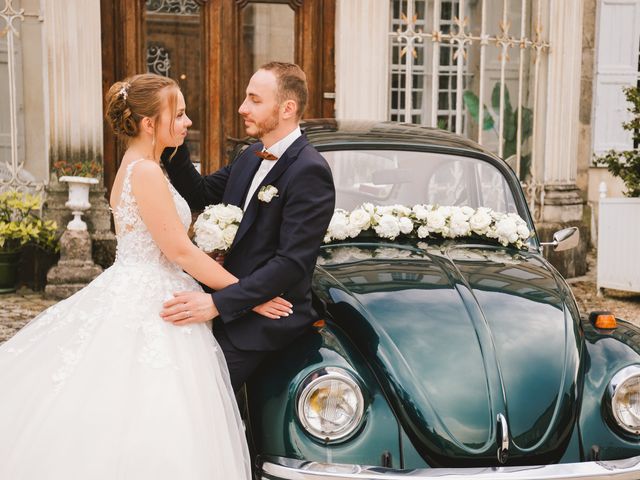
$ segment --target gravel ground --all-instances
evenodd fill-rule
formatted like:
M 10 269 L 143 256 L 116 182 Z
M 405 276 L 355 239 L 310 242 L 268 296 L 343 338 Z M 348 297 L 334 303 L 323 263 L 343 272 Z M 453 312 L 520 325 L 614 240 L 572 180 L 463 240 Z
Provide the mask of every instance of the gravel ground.
M 56 302 L 53 300 L 45 300 L 41 292 L 36 292 L 26 289 L 22 289 L 17 292 L 12 294 L 0 294 L 0 343 L 4 342 L 14 334 L 28 322 L 32 318 L 45 309 Z
M 580 308 L 583 313 L 599 310 L 608 310 L 614 313 L 616 317 L 630 321 L 640 326 L 640 294 L 606 289 L 603 296 L 597 296 L 595 277 L 595 257 L 591 254 L 588 259 L 589 265 L 589 270 L 587 275 L 568 280 Z M 42 293 L 23 289 L 13 294 L 0 294 L 0 343 L 4 342 L 14 334 L 32 318 L 56 301 L 44 299 Z

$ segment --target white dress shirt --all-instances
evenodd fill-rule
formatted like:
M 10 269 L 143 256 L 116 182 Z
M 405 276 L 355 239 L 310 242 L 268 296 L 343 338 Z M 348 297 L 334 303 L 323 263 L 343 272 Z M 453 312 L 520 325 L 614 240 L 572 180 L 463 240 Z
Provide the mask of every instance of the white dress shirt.
M 250 186 L 244 202 L 243 209 L 245 212 L 247 207 L 258 187 L 262 182 L 268 173 L 279 160 L 269 160 L 263 159 L 258 169 L 255 174 Z M 291 133 L 274 144 L 269 149 L 262 149 L 275 156 L 279 159 L 301 134 L 300 128 L 296 127 Z

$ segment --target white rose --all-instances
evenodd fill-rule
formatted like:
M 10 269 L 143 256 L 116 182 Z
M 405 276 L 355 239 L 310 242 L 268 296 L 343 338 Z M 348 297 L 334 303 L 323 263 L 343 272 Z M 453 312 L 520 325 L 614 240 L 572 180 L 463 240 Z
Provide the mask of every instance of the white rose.
M 460 210 L 455 210 L 452 214 L 450 218 L 449 227 L 449 234 L 453 237 L 465 236 L 469 234 L 471 229 L 468 221 L 467 220 L 468 217 Z
M 469 222 L 471 230 L 475 233 L 479 235 L 484 235 L 487 231 L 492 222 L 492 218 L 487 209 L 480 208 L 470 217 Z
M 267 185 L 260 188 L 258 195 L 258 200 L 267 203 L 271 202 L 273 198 L 278 196 L 278 192 L 277 188 L 271 185 Z
M 237 233 L 238 229 L 238 225 L 232 224 L 233 225 L 228 225 L 222 232 L 223 238 L 227 246 L 230 247 Z
M 387 205 L 383 206 L 377 206 L 375 210 L 375 212 L 378 216 L 389 215 L 393 215 L 394 213 L 394 206 L 390 206 Z
M 329 226 L 328 233 L 333 239 L 342 240 L 348 238 L 349 234 L 349 227 L 347 213 L 343 210 L 336 210 L 330 222 Z
M 226 225 L 235 222 L 236 215 L 234 211 L 223 204 L 218 204 L 212 206 L 209 211 L 214 217 L 218 223 Z
M 206 228 L 196 229 L 194 239 L 199 248 L 208 253 L 218 250 L 225 250 L 227 246 L 223 237 L 223 232 L 218 225 L 212 224 L 207 224 Z
M 349 223 L 355 228 L 361 230 L 365 230 L 370 227 L 372 218 L 371 214 L 362 208 L 358 208 L 352 212 L 349 216 Z
M 394 205 L 393 208 L 393 213 L 394 213 L 399 216 L 410 216 L 412 212 L 411 209 L 403 205 Z
M 422 205 L 415 205 L 412 209 L 412 211 L 416 219 L 423 221 L 427 219 L 428 214 L 428 210 Z
M 436 211 L 437 211 L 442 215 L 446 217 L 450 216 L 454 210 L 458 209 L 460 207 L 450 206 L 441 206 L 436 209 Z
M 461 212 L 468 220 L 475 212 L 476 211 L 472 208 L 468 206 L 461 206 L 460 209 Z
M 417 232 L 419 238 L 426 238 L 429 234 L 430 233 L 428 227 L 425 225 L 420 225 L 422 226 L 418 227 Z
M 363 230 L 351 224 L 348 224 L 347 234 L 349 238 L 354 238 L 358 236 L 362 231 Z
M 399 220 L 399 228 L 402 234 L 410 234 L 413 230 L 414 225 L 411 219 L 407 217 L 401 217 Z
M 375 212 L 376 208 L 373 204 L 369 203 L 363 203 L 360 208 L 368 213 L 372 216 Z
M 495 233 L 498 239 L 501 244 L 506 246 L 510 243 L 515 243 L 518 239 L 517 227 L 516 223 L 514 219 L 506 216 L 500 220 L 496 224 L 495 229 Z
M 386 214 L 381 216 L 378 224 L 374 228 L 376 232 L 380 237 L 387 238 L 393 240 L 399 235 L 400 231 L 400 226 L 397 218 L 391 215 Z
M 522 240 L 526 240 L 528 239 L 530 235 L 530 231 L 525 223 L 523 222 L 523 223 L 518 225 L 517 230 L 517 232 L 519 236 Z
M 428 213 L 426 226 L 427 225 L 431 231 L 438 233 L 442 233 L 444 229 L 446 222 L 446 218 L 440 207 L 439 209 L 431 211 Z
M 506 216 L 507 215 L 501 212 L 491 211 L 490 214 L 493 220 L 497 222 Z

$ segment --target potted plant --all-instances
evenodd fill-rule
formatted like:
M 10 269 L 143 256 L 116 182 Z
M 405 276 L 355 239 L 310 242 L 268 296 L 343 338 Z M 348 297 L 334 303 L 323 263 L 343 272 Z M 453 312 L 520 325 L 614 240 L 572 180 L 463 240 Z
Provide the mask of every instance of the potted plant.
M 96 160 L 71 162 L 66 160 L 60 160 L 53 163 L 52 168 L 53 172 L 57 175 L 58 179 L 64 176 L 73 176 L 87 178 L 99 178 L 102 173 L 102 163 Z
M 597 156 L 594 161 L 595 166 L 605 166 L 612 175 L 621 178 L 625 185 L 624 198 L 601 198 L 599 204 L 597 282 L 599 295 L 604 287 L 628 291 L 640 292 L 640 257 L 637 246 L 637 239 L 640 233 L 640 87 L 629 87 L 624 89 L 626 99 L 631 105 L 627 110 L 633 115 L 629 121 L 622 124 L 623 129 L 631 132 L 634 148 L 621 151 L 611 150 L 604 155 Z
M 13 190 L 0 193 L 0 293 L 15 291 L 17 280 L 17 268 L 21 253 L 24 247 L 28 245 L 33 245 L 48 251 L 56 252 L 58 248 L 58 242 L 56 233 L 57 227 L 55 222 L 42 220 L 38 214 L 42 204 L 42 199 L 37 196 Z
M 69 183 L 69 199 L 65 205 L 71 209 L 74 218 L 66 227 L 71 230 L 86 230 L 86 224 L 81 218 L 82 212 L 90 208 L 89 197 L 90 186 L 98 183 L 98 178 L 102 172 L 102 164 L 95 160 L 88 161 L 70 162 L 63 160 L 53 163 L 53 170 L 58 177 L 58 181 Z

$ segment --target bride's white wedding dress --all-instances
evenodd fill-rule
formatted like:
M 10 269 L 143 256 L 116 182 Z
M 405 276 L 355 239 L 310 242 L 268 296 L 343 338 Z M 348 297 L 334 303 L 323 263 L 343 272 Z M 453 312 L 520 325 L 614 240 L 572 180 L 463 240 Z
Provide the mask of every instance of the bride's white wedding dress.
M 115 263 L 81 291 L 46 310 L 0 347 L 0 479 L 7 480 L 103 480 L 250 479 L 250 462 L 243 429 L 228 377 L 226 363 L 208 325 L 175 326 L 162 320 L 159 315 L 162 305 L 174 292 L 200 290 L 199 284 L 162 254 L 139 216 L 130 181 L 133 161 L 126 171 L 120 203 L 114 211 L 118 243 Z M 170 186 L 177 210 L 186 230 L 191 220 L 190 210 L 184 199 Z

